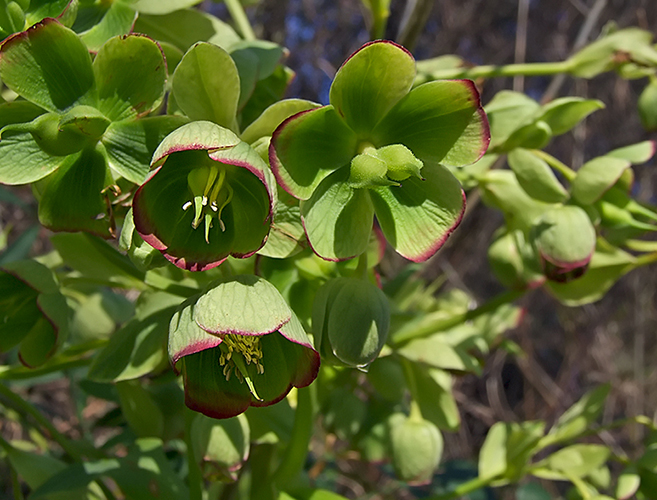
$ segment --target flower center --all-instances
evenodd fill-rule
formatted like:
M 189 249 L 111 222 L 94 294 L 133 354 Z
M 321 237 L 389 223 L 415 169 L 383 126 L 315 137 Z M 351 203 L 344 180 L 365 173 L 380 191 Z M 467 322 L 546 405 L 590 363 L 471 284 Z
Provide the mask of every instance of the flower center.
M 349 183 L 353 188 L 372 188 L 384 186 L 399 186 L 401 181 L 405 180 L 412 176 L 422 179 L 420 171 L 423 167 L 423 162 L 415 157 L 409 149 L 400 144 L 389 145 L 376 149 L 369 143 L 362 143 L 358 149 L 359 154 L 351 160 Z
M 224 367 L 224 376 L 228 381 L 230 378 L 230 374 L 234 371 L 240 382 L 244 381 L 244 374 L 240 365 L 243 358 L 247 365 L 255 364 L 257 372 L 261 375 L 265 372 L 265 368 L 262 364 L 262 347 L 260 344 L 260 336 L 256 335 L 239 335 L 229 334 L 223 336 L 221 344 L 221 354 L 219 357 L 219 364 Z M 235 353 L 240 354 L 242 358 L 236 358 Z
M 197 229 L 203 219 L 205 226 L 205 240 L 209 245 L 209 231 L 213 224 L 213 220 L 216 218 L 223 233 L 225 226 L 221 218 L 222 210 L 231 202 L 233 195 L 233 189 L 226 181 L 226 169 L 219 165 L 197 167 L 188 174 L 188 186 L 193 198 L 184 203 L 182 207 L 185 211 L 194 206 L 194 218 L 192 222 L 192 228 Z

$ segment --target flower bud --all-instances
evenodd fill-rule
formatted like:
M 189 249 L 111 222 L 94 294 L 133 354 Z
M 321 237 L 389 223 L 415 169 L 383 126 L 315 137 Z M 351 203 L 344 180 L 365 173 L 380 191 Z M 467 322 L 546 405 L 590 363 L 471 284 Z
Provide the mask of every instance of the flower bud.
M 393 464 L 398 478 L 409 483 L 419 485 L 429 483 L 441 459 L 443 448 L 443 439 L 441 433 L 433 423 L 418 417 L 407 417 L 402 414 L 398 413 L 391 416 L 388 421 L 390 436 L 390 441 Z
M 338 278 L 329 281 L 318 290 L 313 307 L 313 329 L 320 353 L 327 361 L 352 367 L 365 368 L 377 357 L 387 339 L 390 321 L 390 311 L 387 297 L 379 288 L 369 282 L 353 278 Z

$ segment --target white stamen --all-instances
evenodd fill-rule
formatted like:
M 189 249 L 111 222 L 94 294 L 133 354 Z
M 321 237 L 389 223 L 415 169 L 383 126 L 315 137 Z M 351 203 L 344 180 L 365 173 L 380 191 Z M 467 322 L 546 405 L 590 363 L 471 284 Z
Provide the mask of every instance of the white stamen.
M 208 200 L 207 196 L 204 195 L 202 199 L 202 204 L 203 206 L 207 206 Z
M 211 204 L 211 209 L 215 212 L 219 211 L 218 210 L 218 206 L 215 200 Z
M 187 201 L 185 204 L 183 204 L 182 208 L 185 212 L 192 204 L 192 202 L 191 201 Z

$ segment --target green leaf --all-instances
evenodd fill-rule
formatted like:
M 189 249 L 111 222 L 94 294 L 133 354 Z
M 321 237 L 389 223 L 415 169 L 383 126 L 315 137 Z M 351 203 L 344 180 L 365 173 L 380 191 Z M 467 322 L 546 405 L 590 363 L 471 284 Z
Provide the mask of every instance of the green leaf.
M 265 109 L 261 115 L 242 132 L 241 136 L 242 140 L 250 144 L 254 143 L 260 138 L 273 135 L 275 129 L 284 121 L 288 118 L 297 113 L 320 107 L 320 105 L 313 102 L 301 99 L 287 99 L 279 101 Z
M 52 19 L 46 19 L 28 31 L 14 37 L 4 43 L 0 49 L 0 77 L 7 87 L 26 99 L 52 112 L 64 111 L 76 104 L 94 105 L 95 99 L 94 78 L 90 56 L 85 45 L 75 33 Z
M 582 49 L 568 59 L 571 74 L 578 77 L 591 78 L 601 73 L 620 65 L 616 58 L 618 53 L 622 52 L 637 56 L 637 52 L 650 46 L 653 36 L 651 32 L 632 27 L 616 31 L 595 41 Z
M 548 203 L 557 203 L 565 201 L 568 197 L 568 193 L 545 161 L 526 150 L 521 148 L 518 148 L 511 151 L 508 156 L 508 162 L 511 169 L 516 175 L 518 182 L 525 192 L 535 199 L 541 201 Z
M 142 309 L 146 308 L 145 312 L 140 312 L 120 329 L 112 335 L 108 344 L 95 357 L 89 369 L 88 377 L 99 382 L 121 381 L 134 379 L 162 369 L 168 365 L 167 350 L 167 342 L 169 326 L 171 319 L 182 299 L 162 292 L 148 295 L 145 299 L 140 298 Z
M 485 107 L 490 126 L 491 138 L 490 148 L 492 149 L 504 143 L 507 139 L 515 130 L 532 121 L 532 119 L 540 109 L 540 105 L 534 100 L 522 93 L 505 90 L 502 90 L 496 94 L 490 102 Z
M 86 231 L 106 238 L 110 237 L 115 222 L 108 210 L 107 194 L 104 189 L 114 183 L 107 166 L 104 156 L 97 150 L 86 149 L 79 154 L 69 156 L 59 169 L 46 179 L 41 196 L 38 214 L 40 223 L 54 231 Z
M 132 35 L 112 38 L 103 45 L 94 59 L 93 66 L 98 95 L 98 107 L 112 122 L 147 114 L 160 103 L 164 94 L 164 85 L 166 77 L 166 67 L 161 50 L 154 41 L 144 36 Z
M 85 31 L 79 35 L 90 51 L 95 52 L 99 51 L 107 41 L 116 36 L 126 35 L 132 31 L 132 28 L 137 17 L 137 13 L 132 6 L 120 1 L 115 1 L 110 3 L 107 9 L 101 1 L 100 6 L 93 4 L 85 7 L 79 13 L 79 17 L 82 18 L 90 15 L 89 13 L 85 13 L 84 10 L 93 10 L 98 11 L 100 18 Z
M 417 388 L 417 401 L 424 419 L 431 422 L 439 428 L 452 431 L 458 430 L 461 421 L 458 407 L 452 393 L 452 375 L 445 371 L 414 363 L 410 366 L 413 371 Z
M 480 368 L 475 358 L 457 346 L 451 346 L 442 340 L 440 334 L 413 340 L 402 347 L 398 352 L 407 359 L 433 367 L 445 370 L 452 370 L 468 372 L 479 372 Z
M 507 434 L 507 424 L 503 422 L 497 422 L 490 428 L 480 451 L 479 462 L 479 477 L 483 479 L 492 479 L 505 473 L 507 466 L 506 460 L 507 452 L 506 446 L 508 437 Z
M 465 196 L 459 183 L 446 167 L 440 165 L 430 166 L 422 168 L 423 181 L 412 176 L 401 182 L 401 187 L 394 186 L 374 189 L 370 191 L 377 219 L 387 240 L 399 254 L 416 262 L 424 261 L 433 255 L 444 243 L 448 237 L 460 222 L 465 208 Z
M 376 41 L 365 45 L 345 61 L 337 73 L 330 89 L 330 101 L 339 115 L 361 139 L 366 140 L 374 128 L 395 104 L 410 91 L 415 75 L 415 63 L 411 54 L 400 46 L 388 41 Z
M 605 463 L 611 454 L 611 450 L 607 446 L 592 444 L 575 444 L 562 449 L 554 453 L 539 463 L 546 467 L 552 471 L 557 473 L 554 479 L 566 479 L 572 476 L 581 478 L 596 470 Z M 535 474 L 545 478 L 546 474 Z
M 624 171 L 631 166 L 628 160 L 606 156 L 602 156 L 591 160 L 587 162 L 577 171 L 577 175 L 571 184 L 571 192 L 574 199 L 583 204 L 590 204 L 596 201 L 608 190 L 616 183 Z
M 230 54 L 234 61 L 239 72 L 241 88 L 239 106 L 240 110 L 253 93 L 257 82 L 266 78 L 272 74 L 284 55 L 284 49 L 280 45 L 264 40 L 253 40 L 240 42 L 230 47 Z
M 414 89 L 394 106 L 378 124 L 372 133 L 375 145 L 378 147 L 390 144 L 402 144 L 409 148 L 415 156 L 426 163 L 440 162 L 452 166 L 464 166 L 475 162 L 486 152 L 490 139 L 487 119 L 480 104 L 478 92 L 471 81 L 466 80 L 428 82 Z
M 38 238 L 41 231 L 41 227 L 39 224 L 35 224 L 27 229 L 18 236 L 8 247 L 4 248 L 0 254 L 0 265 L 2 265 L 27 258 L 31 250 L 34 243 Z
M 5 102 L 0 105 L 0 129 L 1 129 L 10 124 L 23 123 L 27 123 L 44 113 L 44 110 L 38 106 L 28 101 L 18 100 L 11 102 Z
M 26 26 L 30 26 L 48 17 L 54 18 L 58 18 L 61 23 L 70 28 L 70 24 L 67 21 L 71 14 L 75 17 L 77 9 L 76 2 L 71 0 L 32 0 L 29 4 L 29 9 L 26 10 Z
M 653 80 L 645 87 L 640 96 L 638 102 L 638 109 L 642 124 L 647 131 L 653 131 L 657 129 L 657 80 Z
M 511 230 L 518 229 L 528 232 L 536 219 L 553 205 L 538 201 L 530 197 L 522 188 L 513 172 L 500 170 L 491 170 L 481 178 L 482 198 L 487 205 L 500 209 L 504 213 L 507 225 Z
M 170 44 L 185 52 L 198 41 L 205 41 L 213 43 L 227 50 L 234 44 L 239 43 L 241 39 L 230 25 L 209 14 L 196 9 L 186 9 L 163 15 L 149 15 L 141 12 L 135 24 L 134 32 L 146 34 L 156 40 Z M 174 69 L 171 65 L 168 70 L 172 71 Z
M 633 165 L 637 165 L 642 164 L 650 160 L 654 156 L 656 147 L 655 141 L 645 141 L 631 145 L 619 148 L 607 153 L 605 156 L 627 160 Z
M 272 138 L 272 145 L 270 149 L 270 164 L 279 184 L 292 195 L 303 200 L 308 200 L 321 182 L 334 171 L 349 164 L 356 152 L 357 137 L 338 115 L 331 105 L 298 113 L 289 118 L 278 127 Z
M 161 437 L 164 429 L 164 417 L 161 411 L 156 404 L 149 392 L 143 387 L 139 381 L 133 380 L 117 382 L 115 385 L 119 398 L 119 402 L 122 412 L 130 427 L 138 437 Z
M 541 440 L 541 448 L 570 440 L 577 437 L 584 432 L 588 430 L 598 417 L 603 410 L 606 397 L 609 394 L 610 386 L 606 384 L 597 387 L 587 393 L 578 401 L 566 411 L 563 414 L 552 428 L 547 436 Z
M 127 257 L 123 255 L 110 245 L 96 237 L 82 233 L 62 233 L 51 236 L 51 242 L 67 266 L 81 273 L 82 277 L 94 283 L 116 287 L 144 289 L 144 274 L 136 269 Z
M 259 255 L 276 258 L 280 259 L 290 257 L 303 250 L 304 246 L 302 243 L 305 237 L 305 233 L 301 220 L 301 215 L 298 201 L 280 188 L 278 190 L 278 201 L 271 229 L 265 246 L 258 251 Z
M 250 430 L 248 421 L 244 415 L 240 415 L 234 418 L 222 420 L 217 420 L 198 413 L 193 421 L 189 438 L 192 444 L 196 461 L 204 472 L 213 479 L 224 479 L 236 481 L 243 463 L 248 459 L 250 448 Z
M 348 173 L 347 169 L 342 169 L 325 179 L 317 188 L 310 199 L 301 203 L 301 216 L 309 243 L 314 251 L 322 258 L 333 261 L 349 259 L 359 255 L 366 250 L 372 229 L 374 211 L 369 191 L 365 189 L 352 189 L 345 181 L 344 176 Z
M 181 9 L 185 9 L 197 4 L 202 0 L 138 0 L 133 5 L 136 10 L 144 14 L 159 15 L 168 14 Z
M 595 111 L 605 107 L 604 103 L 598 100 L 590 99 L 585 99 L 578 97 L 563 97 L 552 101 L 543 107 L 540 119 L 548 125 L 554 135 L 560 135 L 565 133 L 573 128 L 588 115 Z
M 619 500 L 626 500 L 635 494 L 641 483 L 641 478 L 635 465 L 629 465 L 620 473 L 616 487 L 615 494 Z
M 67 156 L 52 156 L 42 151 L 30 132 L 21 133 L 5 132 L 0 141 L 0 182 L 11 185 L 26 184 L 42 179 L 64 164 L 70 161 Z
M 143 118 L 138 120 L 127 120 L 110 124 L 102 138 L 102 143 L 105 148 L 110 168 L 127 180 L 139 185 L 143 183 L 148 174 L 152 157 L 160 143 L 174 130 L 187 123 L 188 119 L 184 117 L 164 115 Z
M 236 66 L 229 54 L 224 50 L 217 46 L 207 43 L 200 42 L 190 49 L 185 55 L 177 67 L 173 75 L 172 84 L 173 92 L 176 102 L 189 118 L 193 120 L 207 120 L 235 131 L 237 130 L 236 116 L 239 97 L 240 81 Z
M 276 331 L 291 320 L 291 311 L 276 288 L 265 280 L 254 276 L 245 275 L 235 277 L 229 281 L 221 283 L 202 296 L 197 302 L 194 314 L 194 319 L 197 324 L 206 331 L 217 334 L 222 333 L 235 333 L 255 335 L 262 335 Z M 240 307 L 233 306 L 240 303 Z

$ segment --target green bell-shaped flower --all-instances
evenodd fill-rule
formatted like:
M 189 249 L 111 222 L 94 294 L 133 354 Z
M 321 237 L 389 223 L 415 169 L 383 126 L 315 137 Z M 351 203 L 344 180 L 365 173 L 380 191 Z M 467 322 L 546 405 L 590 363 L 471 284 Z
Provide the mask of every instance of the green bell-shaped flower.
M 254 150 L 230 131 L 213 123 L 200 121 L 184 125 L 166 137 L 155 152 L 152 164 L 153 172 L 135 194 L 133 205 L 134 226 L 137 232 L 148 244 L 161 251 L 164 256 L 178 267 L 193 271 L 202 271 L 219 265 L 230 255 L 237 257 L 249 257 L 263 246 L 268 236 L 276 198 L 275 181 L 266 164 Z
M 183 374 L 186 406 L 213 418 L 230 418 L 243 412 L 250 406 L 267 406 L 282 400 L 293 387 L 306 387 L 316 378 L 319 368 L 319 355 L 312 346 L 299 321 L 274 286 L 260 278 L 250 275 L 235 277 L 219 284 L 203 295 L 186 301 L 171 320 L 169 339 L 169 355 L 176 370 Z

